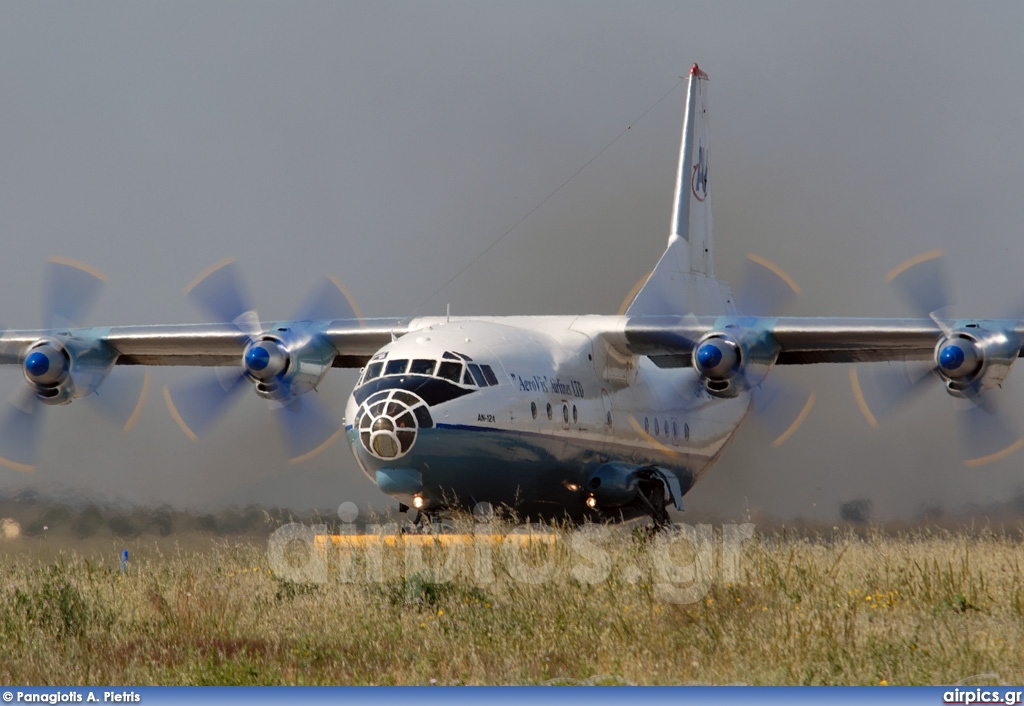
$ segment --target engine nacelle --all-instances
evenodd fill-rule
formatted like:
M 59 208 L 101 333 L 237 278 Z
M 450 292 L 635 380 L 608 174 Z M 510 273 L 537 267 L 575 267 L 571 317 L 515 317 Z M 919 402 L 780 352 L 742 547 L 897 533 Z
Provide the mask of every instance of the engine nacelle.
M 31 345 L 23 356 L 22 367 L 25 378 L 39 399 L 47 404 L 67 404 L 73 396 L 74 386 L 70 377 L 71 358 L 66 348 L 58 341 L 51 339 L 43 339 Z
M 636 469 L 623 464 L 613 463 L 608 463 L 596 469 L 587 482 L 586 489 L 589 493 L 588 505 L 596 508 L 619 507 L 631 504 L 637 497 L 639 485 Z
M 26 349 L 22 358 L 22 372 L 30 387 L 40 401 L 53 405 L 67 404 L 73 399 L 94 392 L 105 379 L 114 365 L 117 355 L 103 343 L 75 338 L 62 339 L 56 338 L 43 338 L 33 343 Z
M 274 400 L 286 400 L 314 389 L 321 381 L 332 365 L 336 354 L 335 348 L 321 335 L 309 335 L 294 336 L 290 329 L 279 328 L 250 342 L 243 351 L 242 362 L 246 376 L 256 384 L 256 392 L 262 397 Z
M 692 365 L 699 374 L 705 390 L 714 397 L 731 398 L 743 391 L 751 390 L 761 384 L 775 362 L 779 348 L 771 333 L 770 320 L 752 319 L 738 319 L 725 325 L 723 329 L 706 333 L 692 348 Z
M 935 370 L 945 383 L 948 393 L 960 397 L 974 397 L 986 390 L 1001 386 L 1010 372 L 1020 352 L 1020 343 L 1003 331 L 988 331 L 977 325 L 970 325 L 945 335 L 938 342 L 934 350 Z
M 694 368 L 700 374 L 706 389 L 713 395 L 724 397 L 734 396 L 737 391 L 733 381 L 739 374 L 744 361 L 744 356 L 739 342 L 729 334 L 712 332 L 701 338 L 693 349 L 692 359 Z

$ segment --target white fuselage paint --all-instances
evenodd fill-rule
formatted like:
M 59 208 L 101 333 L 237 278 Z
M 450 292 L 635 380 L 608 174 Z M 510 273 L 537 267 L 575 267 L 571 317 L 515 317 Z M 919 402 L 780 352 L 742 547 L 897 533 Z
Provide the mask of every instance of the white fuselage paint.
M 360 466 L 372 481 L 381 468 L 410 468 L 422 474 L 424 487 L 464 498 L 460 505 L 482 500 L 510 506 L 540 501 L 576 513 L 586 501 L 585 490 L 559 495 L 553 489 L 578 488 L 601 463 L 620 462 L 636 467 L 653 466 L 678 477 L 683 494 L 699 481 L 725 449 L 750 407 L 746 392 L 726 401 L 708 395 L 693 368 L 660 369 L 644 356 L 624 356 L 605 342 L 611 317 L 591 316 L 426 318 L 413 321 L 409 333 L 380 349 L 391 359 L 440 359 L 445 351 L 455 351 L 492 366 L 499 383 L 430 407 L 438 433 L 451 433 L 451 463 L 462 469 L 454 476 L 438 468 L 441 457 L 425 458 L 418 453 L 419 441 L 405 456 L 388 461 L 368 454 L 352 425 L 359 409 L 358 386 L 348 401 L 346 416 L 350 445 Z M 498 480 L 505 474 L 519 474 L 524 480 L 494 487 L 499 496 L 514 488 L 512 497 L 490 497 L 473 481 L 479 473 Z M 407 492 L 391 492 L 396 499 L 410 505 L 414 498 Z M 471 435 L 506 441 L 475 444 Z

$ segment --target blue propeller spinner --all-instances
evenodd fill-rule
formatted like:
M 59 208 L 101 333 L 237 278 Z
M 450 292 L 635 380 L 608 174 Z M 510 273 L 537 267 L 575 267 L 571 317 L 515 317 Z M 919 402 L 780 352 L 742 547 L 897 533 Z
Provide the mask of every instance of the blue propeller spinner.
M 1004 458 L 1024 445 L 1024 438 L 1008 416 L 1002 412 L 998 396 L 991 391 L 1002 386 L 1019 354 L 1021 344 L 1014 332 L 1018 316 L 1004 320 L 951 320 L 945 317 L 952 302 L 949 273 L 943 251 L 933 250 L 906 261 L 888 273 L 887 280 L 918 316 L 931 319 L 935 325 L 936 344 L 932 361 L 918 362 L 876 363 L 850 372 L 854 394 L 862 412 L 872 426 L 878 426 L 880 418 L 886 418 L 927 391 L 929 383 L 936 378 L 944 384 L 948 393 L 963 400 L 963 408 L 956 413 L 966 466 L 980 466 Z
M 334 414 L 313 393 L 334 361 L 336 352 L 324 333 L 330 322 L 344 319 L 358 325 L 359 315 L 353 302 L 338 283 L 328 278 L 318 285 L 291 321 L 265 326 L 260 323 L 243 283 L 237 262 L 226 260 L 210 268 L 185 289 L 186 297 L 216 321 L 230 324 L 238 329 L 243 346 L 238 368 L 211 370 L 164 389 L 165 399 L 174 418 L 189 437 L 195 439 L 207 432 L 240 397 L 239 392 L 252 385 L 258 395 L 270 401 L 276 419 L 282 431 L 291 461 L 296 462 L 309 458 L 330 445 L 343 431 L 340 414 Z
M 148 369 L 122 367 L 111 376 L 118 354 L 80 326 L 95 305 L 106 282 L 102 274 L 85 264 L 70 259 L 55 257 L 48 259 L 44 276 L 44 330 L 39 331 L 39 337 L 16 351 L 3 350 L 2 355 L 18 356 L 24 379 L 8 397 L 6 408 L 0 414 L 0 464 L 21 471 L 34 471 L 45 415 L 45 405 L 69 404 L 75 398 L 84 398 L 101 414 L 126 430 L 134 425 L 145 399 L 150 379 Z

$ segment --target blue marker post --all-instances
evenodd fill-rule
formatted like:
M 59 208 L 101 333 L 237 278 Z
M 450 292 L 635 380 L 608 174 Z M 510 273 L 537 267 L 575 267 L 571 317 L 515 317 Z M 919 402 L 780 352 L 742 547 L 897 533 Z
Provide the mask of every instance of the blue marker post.
M 128 559 L 129 553 L 127 549 L 124 549 L 121 554 L 121 569 L 122 573 L 126 573 L 127 569 Z

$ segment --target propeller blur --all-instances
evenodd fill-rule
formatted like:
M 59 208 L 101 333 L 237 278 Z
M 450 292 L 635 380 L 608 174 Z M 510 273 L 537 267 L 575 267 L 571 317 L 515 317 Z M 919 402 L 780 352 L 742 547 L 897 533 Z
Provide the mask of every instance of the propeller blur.
M 778 445 L 793 437 L 814 406 L 814 396 L 771 375 L 777 365 L 870 363 L 850 374 L 856 400 L 869 421 L 875 425 L 938 381 L 960 404 L 966 464 L 978 465 L 1003 459 L 1024 444 L 998 398 L 1021 348 L 1024 329 L 1019 318 L 984 320 L 952 317 L 942 254 L 932 251 L 892 269 L 888 279 L 914 310 L 914 318 L 813 318 L 782 315 L 800 288 L 771 261 L 751 255 L 735 292 L 715 275 L 707 75 L 694 64 L 689 79 L 668 246 L 652 272 L 637 285 L 617 315 L 362 318 L 348 293 L 334 280 L 319 282 L 291 321 L 263 322 L 254 310 L 235 261 L 216 263 L 185 289 L 186 296 L 213 324 L 81 328 L 102 286 L 103 276 L 78 262 L 55 259 L 48 265 L 44 329 L 6 332 L 0 339 L 0 364 L 20 365 L 25 380 L 9 395 L 0 420 L 0 462 L 21 471 L 34 468 L 45 408 L 85 397 L 126 428 L 137 418 L 149 377 L 111 374 L 114 367 L 191 366 L 203 368 L 190 379 L 164 389 L 164 399 L 183 432 L 194 440 L 206 435 L 249 389 L 269 403 L 293 463 L 315 456 L 343 435 L 368 481 L 425 522 L 444 511 L 487 503 L 540 517 L 620 520 L 647 516 L 660 525 L 721 457 L 748 414 L 763 424 Z M 319 398 L 318 387 L 332 367 L 361 369 L 343 414 Z

